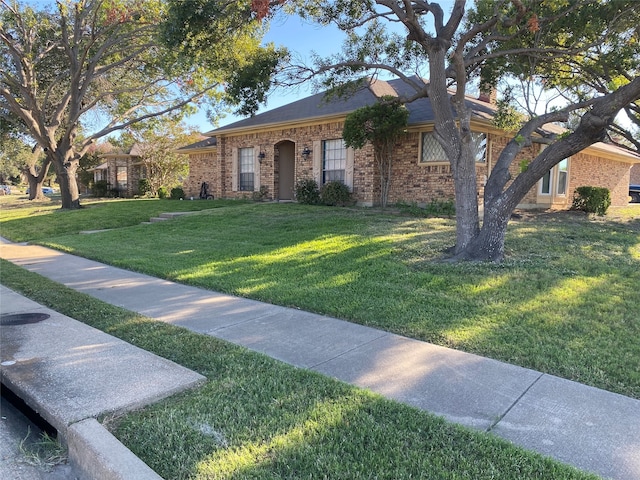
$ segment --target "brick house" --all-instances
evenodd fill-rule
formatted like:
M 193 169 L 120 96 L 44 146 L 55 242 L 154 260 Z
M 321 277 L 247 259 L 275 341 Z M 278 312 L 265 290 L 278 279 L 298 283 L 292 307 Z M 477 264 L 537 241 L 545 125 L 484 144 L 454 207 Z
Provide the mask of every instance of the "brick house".
M 379 176 L 370 144 L 359 150 L 344 147 L 341 136 L 345 118 L 352 110 L 375 103 L 381 96 L 403 94 L 407 86 L 400 80 L 384 81 L 376 80 L 346 99 L 326 99 L 323 92 L 211 131 L 206 134 L 211 140 L 207 145 L 201 142 L 181 148 L 179 152 L 190 156 L 190 174 L 183 187 L 187 197 L 197 197 L 202 182 L 206 182 L 216 198 L 250 198 L 253 192 L 266 188 L 267 198 L 275 200 L 294 200 L 294 186 L 298 180 L 312 178 L 320 185 L 331 180 L 340 180 L 349 186 L 359 204 L 369 206 L 379 202 Z M 394 151 L 389 201 L 425 204 L 435 200 L 453 199 L 454 189 L 450 166 L 433 134 L 433 113 L 428 97 L 406 105 L 409 112 L 409 125 Z M 631 166 L 640 162 L 640 158 L 608 144 L 598 143 L 556 165 L 522 200 L 520 208 L 568 208 L 572 202 L 573 191 L 580 185 L 607 187 L 611 192 L 613 206 L 628 203 L 628 189 Z M 487 97 L 466 99 L 473 112 L 471 124 L 477 148 L 476 164 L 480 202 L 483 195 L 483 186 L 494 162 L 510 137 L 491 123 L 495 108 Z M 514 177 L 518 174 L 522 163 L 536 156 L 543 147 L 543 143 L 536 143 L 522 151 L 512 165 Z
M 121 197 L 132 197 L 138 193 L 138 186 L 140 178 L 145 178 L 145 170 L 141 161 L 139 147 L 138 145 L 134 145 L 129 152 L 110 152 L 99 155 L 105 162 L 91 170 L 94 175 L 94 182 L 101 181 L 106 181 L 108 190 L 111 194 Z

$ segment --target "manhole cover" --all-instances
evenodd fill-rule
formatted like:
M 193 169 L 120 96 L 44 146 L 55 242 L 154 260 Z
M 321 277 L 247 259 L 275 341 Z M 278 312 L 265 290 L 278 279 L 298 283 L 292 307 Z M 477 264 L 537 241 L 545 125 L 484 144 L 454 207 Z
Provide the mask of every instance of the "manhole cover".
M 36 323 L 50 318 L 50 314 L 40 313 L 22 313 L 20 314 L 6 314 L 0 316 L 0 325 L 5 326 L 18 325 L 22 325 Z

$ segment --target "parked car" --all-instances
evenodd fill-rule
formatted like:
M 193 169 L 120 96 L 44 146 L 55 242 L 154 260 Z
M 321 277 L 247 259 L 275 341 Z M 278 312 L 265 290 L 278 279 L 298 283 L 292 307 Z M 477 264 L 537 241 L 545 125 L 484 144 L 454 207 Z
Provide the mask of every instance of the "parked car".
M 640 203 L 640 185 L 630 185 L 629 188 L 629 195 L 631 198 L 631 202 L 634 203 Z
M 8 185 L 0 185 L 0 195 L 10 195 L 11 193 L 11 187 Z
M 56 193 L 54 189 L 51 187 L 43 186 L 42 189 L 43 194 L 47 195 L 51 195 Z M 25 193 L 28 194 L 29 194 L 29 188 L 27 188 Z

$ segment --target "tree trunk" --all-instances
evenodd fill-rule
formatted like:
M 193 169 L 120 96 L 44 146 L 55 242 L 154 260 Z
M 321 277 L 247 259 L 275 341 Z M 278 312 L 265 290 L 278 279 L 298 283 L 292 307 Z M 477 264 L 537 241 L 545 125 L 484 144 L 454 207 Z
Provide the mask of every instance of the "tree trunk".
M 39 173 L 36 169 L 36 165 L 34 164 L 23 170 L 29 184 L 29 189 L 28 200 L 43 200 L 46 198 L 42 191 L 42 185 L 48 173 L 51 164 L 49 160 L 45 159 Z
M 505 237 L 508 223 L 513 209 L 509 207 L 502 206 L 485 207 L 482 226 L 476 236 L 468 243 L 464 249 L 457 251 L 454 260 L 482 261 L 488 261 L 499 262 L 503 259 L 504 253 Z
M 61 209 L 80 209 L 79 191 L 77 183 L 76 174 L 79 162 L 78 160 L 73 158 L 73 151 L 65 152 L 54 152 L 52 162 L 54 165 L 57 175 L 57 179 L 59 183 L 62 203 Z
M 460 253 L 478 235 L 479 227 L 477 188 L 475 164 L 475 156 L 472 150 L 472 143 L 470 127 L 470 121 L 471 113 L 464 103 L 464 95 L 453 101 L 459 124 L 457 124 L 452 108 L 452 100 L 447 87 L 446 63 L 447 53 L 446 44 L 438 44 L 429 49 L 430 82 L 429 87 L 429 99 L 434 112 L 435 124 L 434 131 L 436 138 L 445 152 L 450 163 L 454 182 L 456 214 L 456 239 L 455 254 Z M 465 89 L 463 79 L 458 79 L 458 89 Z
M 455 195 L 456 219 L 456 239 L 455 254 L 462 252 L 478 235 L 479 231 L 478 194 L 476 177 L 475 156 L 471 153 L 470 145 L 462 141 L 460 157 L 456 162 L 451 162 L 454 181 Z

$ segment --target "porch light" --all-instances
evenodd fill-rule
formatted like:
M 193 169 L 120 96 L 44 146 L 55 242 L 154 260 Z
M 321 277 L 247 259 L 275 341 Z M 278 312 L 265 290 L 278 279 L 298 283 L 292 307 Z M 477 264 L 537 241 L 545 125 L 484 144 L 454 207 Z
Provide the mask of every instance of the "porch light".
M 265 152 L 261 151 L 258 155 L 258 159 L 260 164 L 261 164 L 266 156 Z
M 310 151 L 309 147 L 305 146 L 302 151 L 302 156 L 304 160 L 307 160 L 311 154 L 311 149 Z

